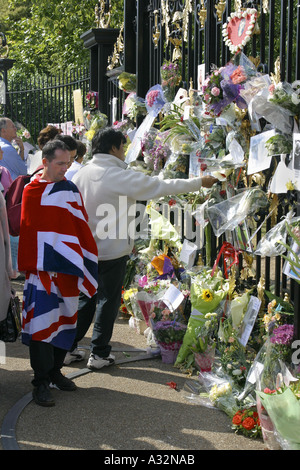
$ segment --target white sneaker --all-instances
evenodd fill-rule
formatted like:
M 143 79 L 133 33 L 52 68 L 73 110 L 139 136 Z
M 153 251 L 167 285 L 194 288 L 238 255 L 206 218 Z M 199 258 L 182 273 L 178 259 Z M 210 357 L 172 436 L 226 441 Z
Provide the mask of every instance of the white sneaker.
M 115 363 L 115 356 L 114 356 L 110 354 L 108 357 L 102 358 L 92 353 L 89 358 L 87 365 L 88 368 L 93 369 L 100 369 L 106 366 L 107 366 L 111 365 Z
M 72 362 L 77 362 L 82 361 L 85 357 L 85 351 L 77 348 L 71 352 L 67 352 L 67 353 L 64 360 L 64 365 L 68 365 Z

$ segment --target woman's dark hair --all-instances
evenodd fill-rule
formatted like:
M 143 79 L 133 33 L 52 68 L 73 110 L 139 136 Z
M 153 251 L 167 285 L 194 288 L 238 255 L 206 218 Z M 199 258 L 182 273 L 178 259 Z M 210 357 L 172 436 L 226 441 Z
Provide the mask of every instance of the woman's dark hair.
M 75 139 L 71 136 L 63 134 L 58 134 L 55 138 L 55 140 L 59 140 L 65 143 L 70 151 L 77 150 L 77 144 L 76 139 Z
M 111 128 L 104 128 L 96 133 L 92 140 L 92 155 L 99 153 L 104 153 L 108 154 L 114 145 L 119 150 L 121 143 L 126 144 L 126 138 L 122 132 Z

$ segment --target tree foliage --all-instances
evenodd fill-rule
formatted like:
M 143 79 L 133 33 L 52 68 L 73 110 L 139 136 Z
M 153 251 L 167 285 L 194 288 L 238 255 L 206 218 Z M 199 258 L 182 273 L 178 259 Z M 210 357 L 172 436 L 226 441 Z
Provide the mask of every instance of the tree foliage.
M 10 50 L 10 58 L 16 61 L 11 73 L 15 76 L 20 76 L 37 74 L 52 74 L 61 69 L 77 67 L 88 63 L 89 53 L 84 47 L 83 42 L 80 36 L 86 31 L 95 27 L 95 0 L 83 0 L 79 2 L 72 0 L 8 0 L 9 12 L 2 22 Z M 115 0 L 111 2 L 112 16 L 110 27 L 119 27 L 123 20 L 123 0 Z

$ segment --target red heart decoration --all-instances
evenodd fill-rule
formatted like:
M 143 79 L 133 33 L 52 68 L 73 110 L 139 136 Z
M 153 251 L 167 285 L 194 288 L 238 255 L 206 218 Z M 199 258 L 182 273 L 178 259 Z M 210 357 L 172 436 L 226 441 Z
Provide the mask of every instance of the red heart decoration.
M 224 24 L 222 33 L 226 44 L 227 44 L 232 52 L 237 52 L 243 49 L 243 48 L 250 39 L 257 19 L 257 10 L 253 9 L 248 9 L 232 13 L 228 19 L 228 23 Z

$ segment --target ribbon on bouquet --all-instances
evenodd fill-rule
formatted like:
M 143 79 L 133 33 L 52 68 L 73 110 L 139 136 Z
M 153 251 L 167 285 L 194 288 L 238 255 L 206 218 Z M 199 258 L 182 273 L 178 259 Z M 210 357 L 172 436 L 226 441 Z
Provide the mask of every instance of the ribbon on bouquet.
M 213 267 L 212 271 L 211 276 L 213 276 L 222 255 L 223 255 L 224 259 L 223 258 L 224 266 L 224 274 L 227 280 L 228 278 L 228 271 L 234 264 L 238 264 L 239 262 L 239 255 L 241 251 L 236 249 L 235 247 L 228 242 L 224 241 L 216 260 Z M 230 260 L 233 260 L 229 266 L 228 268 L 227 266 L 227 262 L 230 262 Z

